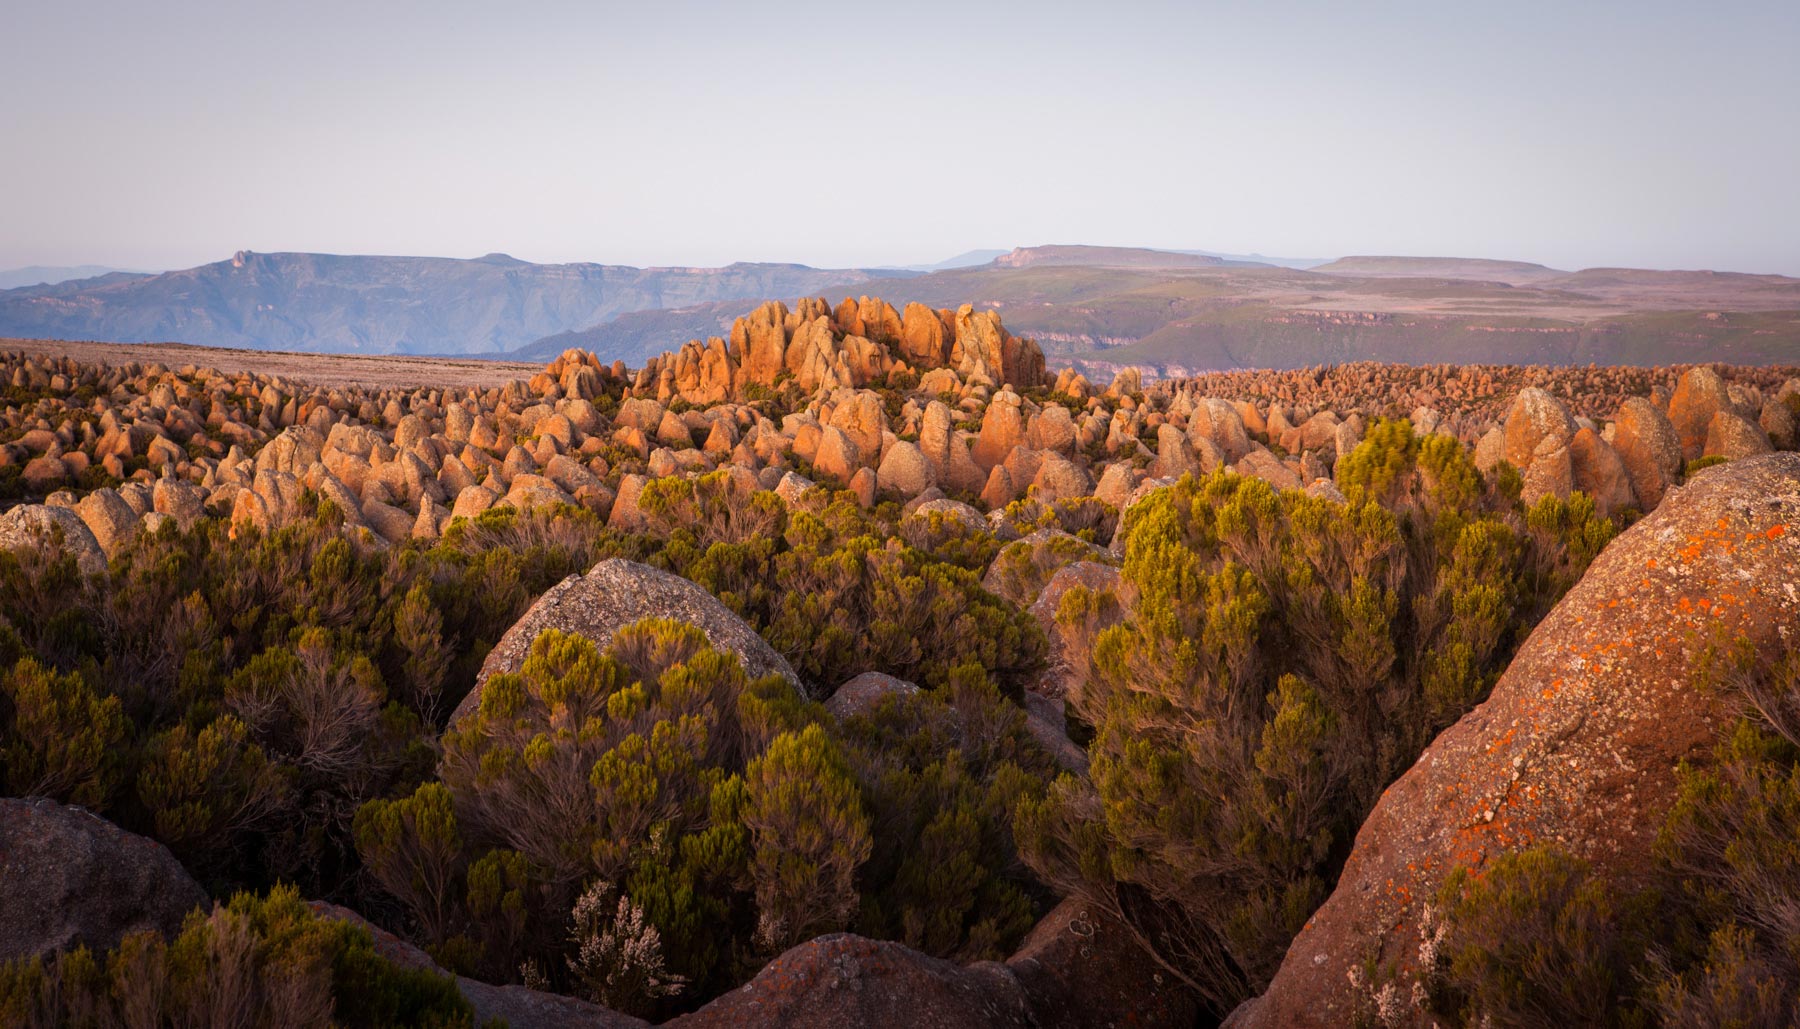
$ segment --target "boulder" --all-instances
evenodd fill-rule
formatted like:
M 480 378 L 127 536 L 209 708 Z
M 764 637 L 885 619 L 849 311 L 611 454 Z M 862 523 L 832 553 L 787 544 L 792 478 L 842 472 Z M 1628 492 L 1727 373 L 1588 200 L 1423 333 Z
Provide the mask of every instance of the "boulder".
M 1709 424 L 1702 453 L 1704 457 L 1722 457 L 1729 461 L 1767 452 L 1773 449 L 1770 440 L 1759 425 L 1730 410 L 1722 409 L 1714 414 Z
M 208 903 L 206 894 L 162 844 L 127 832 L 80 807 L 61 805 L 47 798 L 0 798 L 0 939 L 0 961 L 43 955 L 83 945 L 95 950 L 109 949 L 127 934 L 148 930 L 167 935 L 178 931 L 187 913 Z
M 970 532 L 979 532 L 988 530 L 988 523 L 978 510 L 968 504 L 944 498 L 939 498 L 921 504 L 909 511 L 903 521 L 909 521 L 913 519 L 930 519 L 933 515 L 960 523 Z
M 702 630 L 713 647 L 739 656 L 751 678 L 777 673 L 805 692 L 789 663 L 746 623 L 698 585 L 670 573 L 614 557 L 600 562 L 584 575 L 571 575 L 545 593 L 505 634 L 483 662 L 474 687 L 456 709 L 451 722 L 459 721 L 477 708 L 482 685 L 495 674 L 516 672 L 523 664 L 536 637 L 549 628 L 584 636 L 604 651 L 620 629 L 650 617 L 687 622 Z
M 103 488 L 88 494 L 77 503 L 74 510 L 93 534 L 102 550 L 110 557 L 119 552 L 136 534 L 139 528 L 138 516 L 115 489 Z
M 1546 440 L 1553 441 L 1548 453 L 1569 442 L 1577 428 L 1563 404 L 1540 388 L 1529 387 L 1520 391 L 1510 409 L 1504 425 L 1505 459 L 1522 472 L 1526 472 Z
M 1034 693 L 1060 702 L 1078 694 L 1085 679 L 1088 653 L 1094 641 L 1084 629 L 1069 631 L 1058 623 L 1057 615 L 1066 593 L 1079 586 L 1098 594 L 1118 595 L 1122 581 L 1120 569 L 1097 561 L 1077 561 L 1057 569 L 1027 610 L 1042 630 L 1047 641 L 1045 669 L 1027 686 Z M 1123 607 L 1115 602 L 1104 609 L 1091 630 L 1095 633 L 1119 621 L 1123 618 Z
M 1300 489 L 1302 485 L 1299 476 L 1271 452 L 1259 446 L 1242 457 L 1235 466 L 1235 471 L 1241 475 L 1261 478 L 1278 490 Z
M 1203 398 L 1197 402 L 1195 410 L 1189 420 L 1188 437 L 1195 447 L 1199 449 L 1202 440 L 1208 441 L 1223 453 L 1225 462 L 1235 462 L 1251 451 L 1251 444 L 1242 418 L 1237 409 L 1230 404 L 1214 398 Z
M 1484 473 L 1490 472 L 1506 458 L 1506 442 L 1505 429 L 1496 426 L 1481 437 L 1474 448 L 1472 460 L 1477 469 Z M 1340 447 L 1339 458 L 1346 456 L 1348 452 Z
M 966 967 L 916 952 L 902 945 L 838 932 L 816 938 L 778 955 L 748 983 L 716 999 L 697 1011 L 664 1024 L 671 1029 L 737 1029 L 780 1026 L 786 1029 L 860 1029 L 872 1026 L 908 1025 L 941 1029 L 1024 1029 L 1036 1026 L 1023 987 L 1005 966 L 987 961 Z
M 1667 416 L 1651 400 L 1633 396 L 1622 403 L 1615 420 L 1612 444 L 1622 461 L 1636 497 L 1644 510 L 1654 509 L 1671 485 L 1678 479 L 1683 463 L 1683 452 L 1680 438 Z
M 855 445 L 857 453 L 870 463 L 880 455 L 884 433 L 887 429 L 887 420 L 880 395 L 870 390 L 858 390 L 836 405 L 827 423 L 837 428 Z
M 1566 500 L 1574 488 L 1572 460 L 1568 443 L 1572 436 L 1560 440 L 1553 436 L 1546 436 L 1541 439 L 1537 450 L 1531 457 L 1527 465 L 1521 466 L 1524 470 L 1521 499 L 1529 507 L 1547 496 L 1554 496 Z
M 1051 453 L 1044 457 L 1030 483 L 1037 491 L 1038 499 L 1047 504 L 1062 500 L 1091 496 L 1095 485 L 1085 469 L 1059 454 Z
M 1800 560 L 1800 454 L 1757 456 L 1706 471 L 1609 544 L 1579 582 L 1531 634 L 1486 701 L 1438 737 L 1404 776 L 1388 788 L 1361 829 L 1335 890 L 1298 936 L 1264 997 L 1241 1008 L 1228 1024 L 1243 1028 L 1344 1026 L 1356 1000 L 1348 971 L 1366 960 L 1404 963 L 1417 953 L 1419 916 L 1450 870 L 1462 864 L 1478 868 L 1496 855 L 1551 838 L 1626 886 L 1642 883 L 1652 870 L 1652 843 L 1675 797 L 1677 763 L 1706 755 L 1734 717 L 1730 698 L 1696 683 L 1705 648 L 1718 631 L 1743 640 L 1760 652 L 1778 651 L 1800 626 L 1800 598 L 1791 591 L 1791 570 Z
M 44 552 L 56 547 L 75 558 L 78 568 L 85 574 L 98 574 L 106 569 L 106 555 L 97 538 L 74 509 L 33 504 L 15 506 L 0 516 L 0 549 L 11 550 L 29 549 Z
M 1573 487 L 1588 494 L 1594 499 L 1598 512 L 1604 516 L 1635 505 L 1635 500 L 1629 477 L 1617 452 L 1591 428 L 1583 427 L 1575 433 L 1568 447 Z
M 183 531 L 190 529 L 204 514 L 205 496 L 203 491 L 192 483 L 183 480 L 164 477 L 157 480 L 153 488 L 153 510 L 168 515 L 174 519 Z
M 1077 1029 L 1081 1027 L 1189 1027 L 1199 1023 L 1196 1002 L 1147 959 L 1127 931 L 1077 898 L 1067 898 L 1040 920 L 1005 964 L 1026 993 L 1036 1025 L 1044 1029 Z
M 930 465 L 916 444 L 902 440 L 892 444 L 882 458 L 876 473 L 878 486 L 882 490 L 895 492 L 909 498 L 921 493 L 933 483 Z
M 883 673 L 871 671 L 857 675 L 839 686 L 825 703 L 826 710 L 836 718 L 842 720 L 871 711 L 878 706 L 885 697 L 892 695 L 903 696 L 918 693 L 920 688 L 914 684 Z
M 1024 442 L 1024 421 L 1018 396 L 1005 391 L 995 396 L 986 409 L 972 455 L 977 466 L 985 472 L 1004 462 L 1012 450 Z
M 861 449 L 842 430 L 833 425 L 825 427 L 822 431 L 818 448 L 813 460 L 814 467 L 823 476 L 827 476 L 847 485 L 861 465 Z
M 1690 369 L 1681 377 L 1669 402 L 1668 415 L 1682 447 L 1684 460 L 1693 460 L 1703 456 L 1713 416 L 1721 410 L 1731 410 L 1731 403 L 1725 384 L 1711 368 L 1702 366 Z
M 901 945 L 842 933 L 822 936 L 784 952 L 745 985 L 718 998 L 696 1012 L 664 1024 L 671 1029 L 713 1029 L 781 1026 L 790 1029 L 847 1029 L 901 1025 L 946 1029 L 1081 1029 L 1085 1027 L 1126 1026 L 1154 1029 L 1192 1026 L 1198 1013 L 1192 1000 L 1143 958 L 1129 936 L 1079 902 L 1065 900 L 1039 923 L 1007 962 L 983 961 L 964 966 L 919 953 Z
M 1784 401 L 1771 399 L 1762 405 L 1758 421 L 1774 447 L 1781 450 L 1793 450 L 1800 446 L 1800 427 L 1797 427 L 1794 413 Z

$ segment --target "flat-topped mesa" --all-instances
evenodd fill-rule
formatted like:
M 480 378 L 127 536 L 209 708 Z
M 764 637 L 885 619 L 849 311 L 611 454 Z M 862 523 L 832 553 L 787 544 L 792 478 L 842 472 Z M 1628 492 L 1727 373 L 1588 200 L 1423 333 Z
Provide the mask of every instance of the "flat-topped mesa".
M 773 300 L 734 321 L 728 339 L 694 340 L 648 361 L 635 377 L 634 392 L 666 402 L 677 397 L 698 404 L 745 398 L 751 386 L 771 387 L 788 380 L 808 392 L 883 383 L 893 371 L 908 369 L 921 373 L 942 367 L 954 370 L 966 381 L 1027 389 L 1046 383 L 1043 353 L 1034 341 L 1013 336 L 1004 327 L 996 311 L 975 311 L 971 304 L 952 311 L 908 303 L 904 316 L 883 299 L 866 297 L 845 300 L 834 310 L 824 299 L 802 299 L 793 309 Z

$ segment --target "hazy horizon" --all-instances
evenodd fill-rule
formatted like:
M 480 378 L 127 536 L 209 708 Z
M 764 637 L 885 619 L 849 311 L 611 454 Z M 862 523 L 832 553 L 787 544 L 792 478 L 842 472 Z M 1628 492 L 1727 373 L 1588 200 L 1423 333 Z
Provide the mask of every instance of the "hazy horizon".
M 12 159 L 0 167 L 0 267 L 84 265 L 178 269 L 224 259 L 237 249 L 469 257 L 500 251 L 530 261 L 690 267 L 769 260 L 838 268 L 932 263 L 970 249 L 1060 242 L 1315 257 L 1373 254 L 1526 260 L 1556 267 L 1700 268 L 1800 275 L 1800 140 L 1790 110 L 1800 94 L 1800 4 L 1517 4 L 1476 13 L 1406 2 L 1372 13 L 1313 2 L 1259 5 L 1125 3 L 1098 14 L 1067 5 L 921 3 L 904 15 L 789 0 L 754 8 L 712 3 L 467 5 L 325 3 L 278 11 L 212 3 L 43 5 L 12 12 L 0 75 L 9 102 L 0 120 Z

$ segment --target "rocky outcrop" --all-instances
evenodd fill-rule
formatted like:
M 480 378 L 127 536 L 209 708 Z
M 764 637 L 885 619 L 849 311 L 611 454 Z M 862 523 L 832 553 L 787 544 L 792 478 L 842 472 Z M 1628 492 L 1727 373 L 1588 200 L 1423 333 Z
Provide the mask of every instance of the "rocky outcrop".
M 79 807 L 62 805 L 43 797 L 0 800 L 0 961 L 46 954 L 81 946 L 104 951 L 129 934 L 143 930 L 172 935 L 189 912 L 208 903 L 207 895 L 161 844 L 125 831 Z
M 802 687 L 790 664 L 747 624 L 704 589 L 681 577 L 637 563 L 615 558 L 601 561 L 584 575 L 572 575 L 547 591 L 501 639 L 484 661 L 474 687 L 454 711 L 453 724 L 477 709 L 482 686 L 495 674 L 515 672 L 522 666 L 535 639 L 547 629 L 585 636 L 603 651 L 621 629 L 647 618 L 671 619 L 688 623 L 702 630 L 713 647 L 738 656 L 751 678 L 775 673 Z
M 1582 579 L 1529 637 L 1487 701 L 1443 733 L 1383 796 L 1361 829 L 1335 890 L 1296 938 L 1266 995 L 1237 1012 L 1230 1024 L 1242 1028 L 1343 1026 L 1354 1001 L 1348 970 L 1372 955 L 1404 965 L 1417 950 L 1419 910 L 1454 866 L 1479 866 L 1497 854 L 1551 839 L 1591 862 L 1602 873 L 1629 882 L 1644 876 L 1651 862 L 1650 844 L 1674 798 L 1676 763 L 1706 753 L 1732 715 L 1728 699 L 1694 681 L 1702 649 L 1720 635 L 1745 639 L 1760 652 L 1782 647 L 1800 625 L 1800 597 L 1792 592 L 1792 573 L 1800 554 L 1800 455 L 1761 456 L 1706 470 L 1604 549 Z
M 1043 353 L 1033 341 L 1014 337 L 1005 329 L 996 311 L 976 311 L 968 305 L 954 312 L 909 304 L 903 317 L 882 299 L 866 297 L 845 300 L 834 309 L 822 299 L 802 300 L 792 311 L 780 302 L 770 302 L 734 322 L 728 339 L 693 340 L 678 349 L 650 359 L 637 378 L 662 401 L 677 396 L 695 405 L 745 398 L 752 387 L 772 388 L 784 375 L 805 391 L 879 385 L 902 364 L 916 372 L 951 368 L 965 381 L 1028 388 L 1046 384 Z

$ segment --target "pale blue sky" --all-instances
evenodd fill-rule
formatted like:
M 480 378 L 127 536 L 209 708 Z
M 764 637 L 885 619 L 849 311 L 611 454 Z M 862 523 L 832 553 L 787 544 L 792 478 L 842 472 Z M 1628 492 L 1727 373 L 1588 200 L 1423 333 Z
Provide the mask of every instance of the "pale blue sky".
M 967 249 L 1068 241 L 1325 257 L 1363 252 L 1531 259 L 1563 267 L 1609 264 L 1800 272 L 1800 3 L 1300 3 L 845 3 L 777 2 L 241 3 L 8 0 L 0 22 L 0 265 L 94 263 L 161 269 L 221 259 L 237 248 L 473 256 L 498 249 L 529 260 L 711 265 L 737 260 L 791 260 L 820 265 L 927 262 Z

